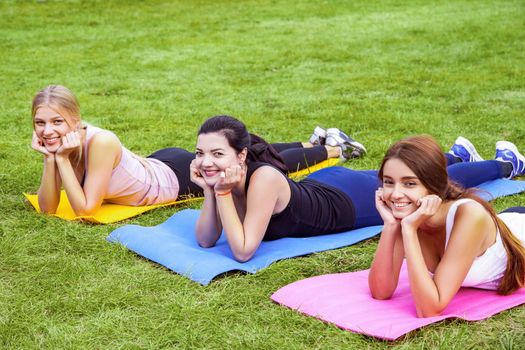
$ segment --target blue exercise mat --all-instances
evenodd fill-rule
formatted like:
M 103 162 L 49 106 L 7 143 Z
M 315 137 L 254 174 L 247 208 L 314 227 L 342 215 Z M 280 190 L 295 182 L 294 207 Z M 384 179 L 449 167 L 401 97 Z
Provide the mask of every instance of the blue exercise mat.
M 480 197 L 488 201 L 492 200 L 499 197 L 507 196 L 520 193 L 525 191 L 525 181 L 502 179 L 498 179 L 496 180 L 488 181 L 478 186 L 477 188 L 483 190 L 478 193 Z
M 253 273 L 268 266 L 275 261 L 327 250 L 348 246 L 377 235 L 381 230 L 383 226 L 372 226 L 341 233 L 303 238 L 285 238 L 273 241 L 262 242 L 252 259 L 244 263 L 236 262 L 223 234 L 215 246 L 211 248 L 202 248 L 198 246 L 194 234 L 196 221 L 200 211 L 187 209 L 176 213 L 165 222 L 153 227 L 146 227 L 135 225 L 126 225 L 115 230 L 107 237 L 108 241 L 122 244 L 129 249 L 146 258 L 162 265 L 205 286 L 216 276 L 229 271 L 238 270 Z M 525 191 L 525 181 L 495 180 L 486 183 L 479 187 L 488 192 L 480 194 L 488 199 L 519 193 Z

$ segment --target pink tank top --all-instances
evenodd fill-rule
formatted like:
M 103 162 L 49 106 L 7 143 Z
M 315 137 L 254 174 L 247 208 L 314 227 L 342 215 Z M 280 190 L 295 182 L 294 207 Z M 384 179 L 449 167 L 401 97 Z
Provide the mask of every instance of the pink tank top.
M 160 204 L 173 201 L 177 199 L 179 188 L 178 180 L 174 172 L 164 163 L 156 159 L 148 158 L 140 158 L 124 147 L 122 145 L 122 154 L 121 159 L 117 166 L 113 169 L 104 201 L 112 203 L 135 206 L 139 206 L 155 204 Z M 83 151 L 85 155 L 85 179 L 87 176 L 87 159 L 89 143 L 93 136 L 101 132 L 113 134 L 109 131 L 92 126 L 87 126 L 86 131 L 86 138 L 84 144 Z

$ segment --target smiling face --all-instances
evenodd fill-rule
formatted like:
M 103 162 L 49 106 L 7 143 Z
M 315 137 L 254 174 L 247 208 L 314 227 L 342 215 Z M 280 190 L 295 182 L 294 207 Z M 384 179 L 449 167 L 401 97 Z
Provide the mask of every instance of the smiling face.
M 241 152 L 237 152 L 234 148 L 230 146 L 227 139 L 222 133 L 213 132 L 211 133 L 200 134 L 198 137 L 196 149 L 196 164 L 197 168 L 204 179 L 206 184 L 213 187 L 220 177 L 220 173 L 233 166 L 244 164 L 246 157 L 246 149 Z
M 42 141 L 43 145 L 48 151 L 52 153 L 56 152 L 62 143 L 61 138 L 71 131 L 72 131 L 75 126 L 70 126 L 66 118 L 53 109 L 47 106 L 42 106 L 37 109 L 34 118 L 34 129 L 38 138 Z
M 418 206 L 417 202 L 421 198 L 431 193 L 426 188 L 415 174 L 404 162 L 397 158 L 391 158 L 384 163 L 383 172 L 383 199 L 391 209 L 395 218 L 402 219 L 417 210 Z

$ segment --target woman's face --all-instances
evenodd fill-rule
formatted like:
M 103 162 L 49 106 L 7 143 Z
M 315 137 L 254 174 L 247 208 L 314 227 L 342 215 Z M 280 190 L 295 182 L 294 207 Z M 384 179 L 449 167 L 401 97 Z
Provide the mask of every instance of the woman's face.
M 198 137 L 196 149 L 196 165 L 207 185 L 212 186 L 213 187 L 220 177 L 220 173 L 231 167 L 244 164 L 247 151 L 245 150 L 239 153 L 229 145 L 228 141 L 224 135 L 217 132 L 201 134 Z
M 383 170 L 383 199 L 391 209 L 394 217 L 397 219 L 402 219 L 418 209 L 418 200 L 430 194 L 428 190 L 410 168 L 402 161 L 396 158 L 391 158 L 385 164 Z
M 65 118 L 53 109 L 47 106 L 42 106 L 37 109 L 34 119 L 34 129 L 38 138 L 42 141 L 43 145 L 48 151 L 52 153 L 56 152 L 62 143 L 61 138 L 73 130 L 70 126 Z

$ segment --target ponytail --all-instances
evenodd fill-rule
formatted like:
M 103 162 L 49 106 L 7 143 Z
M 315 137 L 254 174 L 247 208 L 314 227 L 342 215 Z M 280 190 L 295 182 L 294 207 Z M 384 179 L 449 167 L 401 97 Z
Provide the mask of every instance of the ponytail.
M 498 289 L 498 293 L 504 295 L 510 294 L 520 288 L 525 286 L 525 249 L 517 238 L 500 218 L 497 218 L 499 231 L 507 254 L 507 264 L 505 273 L 500 282 Z
M 525 286 L 525 249 L 517 238 L 503 220 L 500 219 L 490 204 L 475 194 L 477 190 L 469 189 L 462 189 L 460 186 L 449 180 L 446 190 L 445 200 L 456 200 L 462 198 L 467 198 L 472 199 L 481 204 L 490 215 L 492 220 L 497 228 L 507 254 L 507 262 L 505 271 L 497 290 L 498 294 L 507 295 L 524 286 Z
M 254 134 L 250 134 L 250 139 L 251 143 L 248 149 L 248 161 L 255 161 L 267 163 L 275 167 L 282 172 L 286 174 L 288 170 L 282 158 L 275 148 L 268 143 L 261 137 Z

